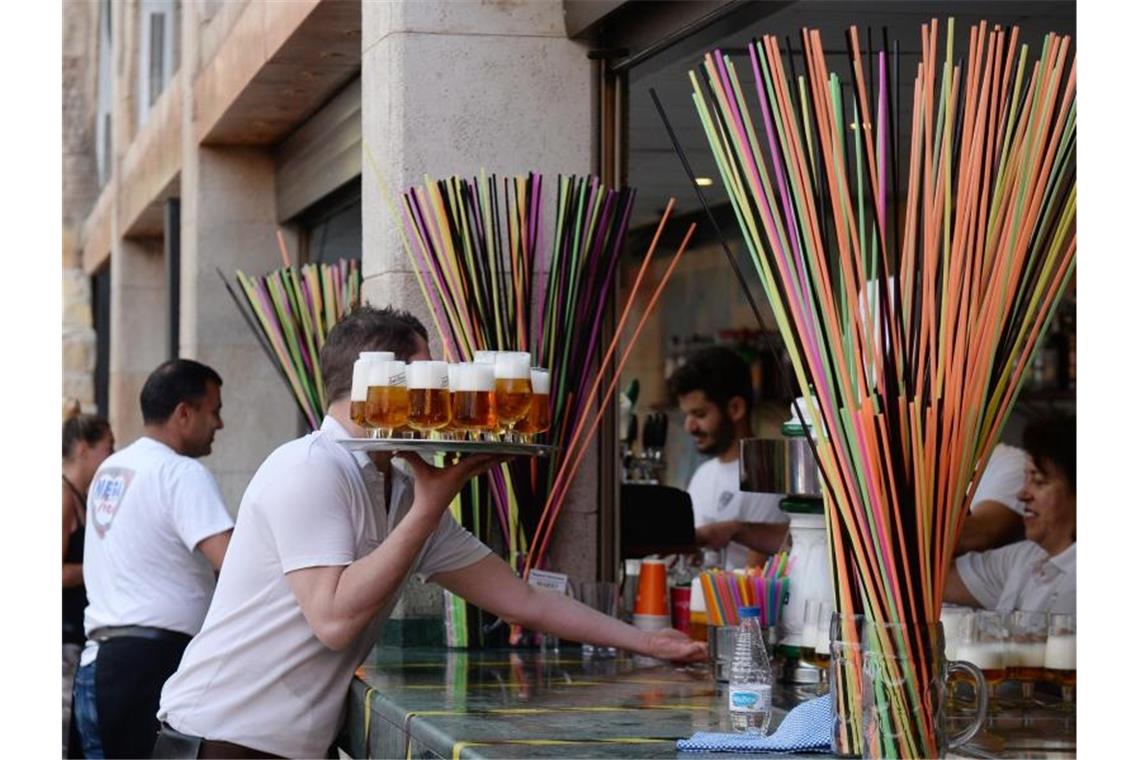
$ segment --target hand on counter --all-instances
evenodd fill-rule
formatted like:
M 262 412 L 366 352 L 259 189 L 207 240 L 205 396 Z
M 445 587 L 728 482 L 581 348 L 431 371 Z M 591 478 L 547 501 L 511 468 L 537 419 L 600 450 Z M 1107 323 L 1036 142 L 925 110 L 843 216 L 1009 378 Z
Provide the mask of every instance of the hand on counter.
M 699 662 L 708 658 L 707 645 L 703 642 L 694 641 L 681 631 L 674 629 L 668 629 L 648 633 L 649 641 L 646 654 L 655 658 L 677 662 Z

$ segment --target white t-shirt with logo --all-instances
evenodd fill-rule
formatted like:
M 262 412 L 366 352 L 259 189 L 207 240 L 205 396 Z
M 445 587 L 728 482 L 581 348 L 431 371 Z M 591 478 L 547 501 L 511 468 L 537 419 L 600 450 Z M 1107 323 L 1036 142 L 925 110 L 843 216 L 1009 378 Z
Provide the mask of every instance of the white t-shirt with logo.
M 1026 452 L 1018 448 L 1004 444 L 997 444 L 982 474 L 971 505 L 971 510 L 979 503 L 989 500 L 999 502 L 1023 517 L 1025 509 L 1025 504 L 1016 497 L 1025 484 L 1025 471 L 1030 459 Z
M 215 585 L 215 572 L 203 553 L 194 550 L 200 541 L 234 527 L 214 477 L 199 461 L 182 455 L 157 440 L 145 436 L 107 458 L 97 470 L 88 492 L 84 561 L 84 578 L 89 602 L 85 612 L 85 633 L 104 627 L 134 625 L 155 627 L 195 635 L 202 625 Z M 83 665 L 95 660 L 98 645 L 89 641 L 82 657 Z
M 1052 558 L 1039 544 L 1026 540 L 984 552 L 971 552 L 957 558 L 955 566 L 965 586 L 984 609 L 1003 611 L 1019 610 L 1076 613 L 1076 542 Z
M 212 740 L 227 741 L 284 757 L 323 757 L 334 738 L 345 708 L 353 672 L 369 653 L 398 598 L 398 592 L 353 642 L 339 652 L 327 648 L 311 630 L 285 576 L 289 571 L 318 566 L 346 566 L 374 550 L 408 512 L 414 498 L 414 481 L 393 463 L 390 512 L 384 502 L 384 477 L 363 452 L 352 453 L 336 442 L 348 434 L 332 417 L 326 417 L 319 431 L 280 446 L 258 469 L 243 497 L 236 526 L 213 601 L 201 632 L 189 643 L 177 672 L 164 685 L 158 717 L 179 731 Z M 415 571 L 423 577 L 468 566 L 488 555 L 491 551 L 445 513 L 401 584 Z
M 740 492 L 739 461 L 725 463 L 714 457 L 702 464 L 691 478 L 688 489 L 693 505 L 695 526 L 700 527 L 708 524 L 733 520 L 762 523 L 788 523 L 788 516 L 778 508 L 782 495 L 776 494 Z M 726 569 L 744 568 L 747 563 L 748 547 L 731 541 L 726 548 Z

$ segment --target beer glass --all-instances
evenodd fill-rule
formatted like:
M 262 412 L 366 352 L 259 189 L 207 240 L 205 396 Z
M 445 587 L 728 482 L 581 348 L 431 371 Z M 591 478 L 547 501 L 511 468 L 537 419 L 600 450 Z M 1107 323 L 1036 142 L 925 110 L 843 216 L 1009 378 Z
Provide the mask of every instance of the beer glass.
M 409 404 L 408 425 L 425 435 L 445 427 L 451 420 L 451 407 L 448 383 L 448 364 L 442 361 L 416 361 L 409 365 L 407 371 L 408 398 Z
M 511 432 L 515 424 L 527 416 L 531 403 L 532 392 L 530 377 L 530 354 L 526 352 L 498 352 L 494 365 L 496 407 L 500 429 Z
M 1015 611 L 1008 613 L 1007 626 L 1009 633 L 1009 640 L 1006 652 L 1006 662 L 1009 678 L 1020 682 L 1022 702 L 1027 707 L 1032 701 L 1035 684 L 1044 678 L 1044 665 L 1046 645 L 1048 634 L 1048 614 L 1044 612 Z
M 527 416 L 515 424 L 514 431 L 520 434 L 525 442 L 530 442 L 536 434 L 546 432 L 550 427 L 550 371 L 542 368 L 531 368 L 530 372 L 532 395 L 531 402 Z
M 495 378 L 494 365 L 473 362 L 459 364 L 456 375 L 455 402 L 453 413 L 453 421 L 457 429 L 467 431 L 471 439 L 477 439 L 480 432 L 494 431 L 498 423 L 495 399 Z
M 370 363 L 376 361 L 384 361 L 395 360 L 394 352 L 360 352 L 358 358 L 354 363 L 350 400 L 350 416 L 354 423 L 368 430 L 371 436 L 377 436 L 377 431 L 367 420 L 366 408 L 368 385 L 370 378 L 369 371 Z
M 455 433 L 461 430 L 455 423 L 456 395 L 456 389 L 458 382 L 459 363 L 449 363 L 447 366 L 449 407 L 451 414 L 448 422 L 441 430 L 442 437 L 447 440 L 454 439 Z
M 990 698 L 994 698 L 997 686 L 1006 678 L 1007 672 L 1005 660 L 1007 635 L 1004 613 L 993 611 L 975 611 L 963 621 L 962 634 L 957 650 L 958 660 L 972 663 L 982 671 L 989 689 Z
M 495 350 L 476 350 L 474 356 L 473 363 L 495 364 L 497 356 L 500 352 Z
M 380 437 L 391 438 L 394 430 L 407 424 L 409 407 L 406 380 L 406 364 L 402 361 L 371 361 L 370 367 L 366 409 L 366 419 L 371 425 L 379 430 Z
M 1067 613 L 1054 613 L 1050 615 L 1043 667 L 1049 680 L 1061 686 L 1063 706 L 1067 709 L 1072 709 L 1075 703 L 1076 673 L 1076 615 Z

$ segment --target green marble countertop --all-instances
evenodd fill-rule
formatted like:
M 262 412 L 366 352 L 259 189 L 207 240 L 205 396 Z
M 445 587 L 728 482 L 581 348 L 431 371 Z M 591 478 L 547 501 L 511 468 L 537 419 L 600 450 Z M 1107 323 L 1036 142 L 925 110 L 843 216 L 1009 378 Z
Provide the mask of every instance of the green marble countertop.
M 679 667 L 641 658 L 583 659 L 576 647 L 563 646 L 562 652 L 543 654 L 536 650 L 460 651 L 435 648 L 377 647 L 358 672 L 351 689 L 342 747 L 354 757 L 397 758 L 636 758 L 663 757 L 708 758 L 714 755 L 676 752 L 675 741 L 699 731 L 729 730 L 723 687 L 718 688 L 707 665 Z M 1075 719 L 1052 710 L 1023 711 L 1004 709 L 992 711 L 985 735 L 961 752 L 962 757 L 1075 757 Z M 795 704 L 814 694 L 781 686 L 775 690 L 772 731 Z

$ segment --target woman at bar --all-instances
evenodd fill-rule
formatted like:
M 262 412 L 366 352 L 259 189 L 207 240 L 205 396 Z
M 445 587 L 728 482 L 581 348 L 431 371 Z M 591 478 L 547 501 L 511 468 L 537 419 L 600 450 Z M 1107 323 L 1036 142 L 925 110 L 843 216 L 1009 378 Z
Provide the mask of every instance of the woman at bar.
M 950 572 L 944 597 L 946 602 L 1002 611 L 1016 610 L 1072 613 L 1076 611 L 1076 429 L 1075 416 L 1048 418 L 1028 426 L 1024 435 L 1024 448 L 1029 455 L 1025 483 L 1018 497 L 1025 504 L 1024 521 L 1026 540 L 986 552 L 971 552 L 959 557 Z

